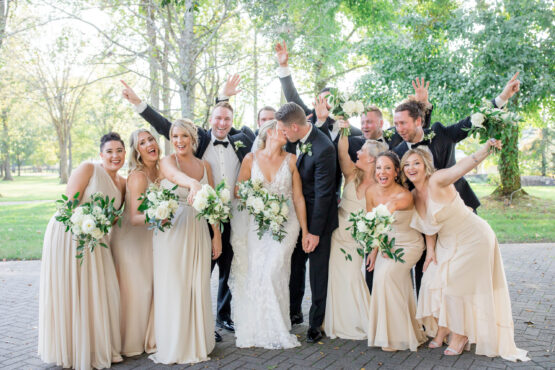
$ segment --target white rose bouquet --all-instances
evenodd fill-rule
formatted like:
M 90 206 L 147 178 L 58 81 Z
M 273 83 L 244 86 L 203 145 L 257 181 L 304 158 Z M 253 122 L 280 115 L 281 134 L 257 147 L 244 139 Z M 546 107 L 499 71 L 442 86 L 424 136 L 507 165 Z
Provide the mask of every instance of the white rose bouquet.
M 356 213 L 351 213 L 349 219 L 351 225 L 346 229 L 351 231 L 352 238 L 364 247 L 357 248 L 357 252 L 362 256 L 366 253 L 370 253 L 372 249 L 377 248 L 382 252 L 395 261 L 404 263 L 403 257 L 404 253 L 402 248 L 393 249 L 395 242 L 395 238 L 390 239 L 387 234 L 391 229 L 391 225 L 395 220 L 385 205 L 379 205 L 370 212 L 366 212 L 362 210 Z M 345 259 L 352 260 L 352 258 L 342 247 L 341 250 L 345 255 Z
M 271 234 L 273 239 L 281 242 L 286 234 L 284 225 L 287 220 L 289 210 L 285 196 L 271 193 L 267 189 L 262 186 L 262 181 L 249 179 L 249 180 L 239 183 L 239 187 L 238 191 L 239 201 L 238 209 L 242 210 L 246 209 L 249 214 L 253 216 L 258 225 L 257 234 L 260 240 L 268 230 Z
M 359 100 L 356 100 L 350 97 L 348 99 L 345 95 L 341 94 L 337 88 L 332 88 L 327 98 L 329 103 L 331 107 L 330 112 L 330 116 L 335 119 L 335 117 L 341 116 L 347 120 L 352 117 L 361 115 L 364 113 L 365 109 L 363 102 Z M 342 128 L 341 131 L 341 135 L 346 136 L 350 136 L 350 128 Z
M 225 180 L 222 180 L 216 187 L 215 189 L 205 183 L 195 196 L 192 206 L 198 213 L 197 218 L 204 217 L 211 225 L 219 224 L 221 230 L 223 233 L 223 223 L 229 222 L 231 215 L 231 198 L 230 193 L 226 186 Z
M 177 185 L 170 189 L 163 188 L 153 182 L 147 189 L 138 199 L 141 203 L 138 208 L 138 211 L 145 213 L 145 223 L 149 224 L 148 229 L 154 229 L 155 233 L 159 230 L 163 232 L 172 226 L 171 220 L 172 220 L 179 206 L 178 201 L 178 197 L 175 192 L 178 186 Z M 169 222 L 164 223 L 164 220 L 168 220 Z
M 477 110 L 477 112 L 473 113 L 470 118 L 472 126 L 468 131 L 470 136 L 474 137 L 478 136 L 480 143 L 484 143 L 491 138 L 502 140 L 505 134 L 509 134 L 508 128 L 517 124 L 522 118 L 517 114 L 509 111 L 505 108 L 502 109 L 494 107 L 491 101 L 483 98 L 482 105 Z M 497 151 L 496 147 L 491 150 Z
M 78 206 L 78 199 L 79 193 L 76 193 L 71 200 L 66 195 L 62 195 L 62 199 L 56 201 L 57 211 L 55 218 L 66 226 L 66 232 L 69 231 L 75 236 L 78 243 L 76 256 L 79 260 L 82 258 L 86 249 L 90 249 L 91 254 L 97 245 L 107 248 L 106 244 L 100 241 L 105 235 L 109 233 L 116 219 L 120 225 L 122 220 L 118 218 L 121 214 L 123 210 L 116 210 L 113 205 L 115 200 L 108 197 L 99 192 L 93 194 L 90 201 Z

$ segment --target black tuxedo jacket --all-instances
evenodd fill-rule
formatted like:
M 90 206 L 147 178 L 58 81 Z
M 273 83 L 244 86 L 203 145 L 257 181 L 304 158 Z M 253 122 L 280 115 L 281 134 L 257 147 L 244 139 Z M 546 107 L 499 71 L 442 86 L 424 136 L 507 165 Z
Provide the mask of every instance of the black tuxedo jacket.
M 357 136 L 349 136 L 349 154 L 354 163 L 357 159 L 357 152 L 359 151 L 366 141 L 366 139 L 362 134 Z M 384 134 L 383 141 L 386 145 L 387 143 L 389 150 L 394 148 L 403 141 L 400 135 L 396 132 L 395 128 L 391 127 L 384 132 L 391 132 L 390 137 L 386 138 Z
M 228 135 L 228 138 L 240 162 L 242 162 L 243 158 L 250 152 L 254 138 L 254 133 L 247 127 L 244 126 L 239 130 L 232 127 Z M 156 131 L 170 140 L 169 136 L 169 132 L 172 123 L 149 106 L 147 104 L 147 107 L 140 115 L 155 128 Z M 201 127 L 197 126 L 198 140 L 198 146 L 195 155 L 198 159 L 202 157 L 211 140 L 211 130 L 207 130 Z M 239 141 L 243 143 L 244 147 L 236 149 L 236 145 Z
M 308 229 L 311 234 L 320 236 L 327 232 L 333 231 L 338 225 L 338 204 L 336 196 L 336 170 L 337 156 L 335 148 L 327 136 L 313 126 L 312 130 L 305 143 L 311 143 L 311 153 L 300 153 L 297 159 L 297 167 L 299 171 L 302 182 L 302 187 L 306 205 Z M 287 151 L 294 154 L 296 153 L 296 143 L 288 143 L 286 147 Z

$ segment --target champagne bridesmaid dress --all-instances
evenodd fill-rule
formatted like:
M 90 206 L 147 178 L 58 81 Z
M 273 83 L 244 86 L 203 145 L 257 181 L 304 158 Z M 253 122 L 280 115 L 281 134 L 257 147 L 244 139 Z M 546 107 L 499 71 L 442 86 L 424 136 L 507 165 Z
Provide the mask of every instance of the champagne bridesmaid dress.
M 359 243 L 354 240 L 347 229 L 350 225 L 349 219 L 350 213 L 365 209 L 366 201 L 364 195 L 361 200 L 357 198 L 355 183 L 351 181 L 345 185 L 341 201 L 339 205 L 339 226 L 332 235 L 329 269 L 328 287 L 324 325 L 325 332 L 332 339 L 337 337 L 345 339 L 362 340 L 367 338 L 367 330 L 370 305 L 370 294 L 366 284 L 364 274 L 361 270 L 365 259 L 357 253 L 357 248 L 361 247 Z M 341 248 L 351 255 L 352 260 L 346 260 Z
M 67 368 L 83 369 L 98 368 L 109 368 L 113 362 L 121 361 L 120 313 L 119 288 L 115 269 L 110 249 L 99 246 L 95 248 L 93 253 L 85 252 L 81 261 L 75 257 L 77 245 L 70 232 L 65 232 L 65 226 L 52 217 L 46 229 L 42 255 L 40 286 L 38 353 L 43 361 Z M 118 209 L 122 203 L 122 194 L 104 169 L 100 164 L 94 164 L 94 172 L 83 194 L 82 202 L 88 202 L 93 193 L 100 192 L 115 199 L 114 205 Z M 109 235 L 104 237 L 104 242 L 109 245 Z
M 389 258 L 383 258 L 381 252 L 377 254 L 374 273 L 372 295 L 370 306 L 368 333 L 368 345 L 391 348 L 397 350 L 407 350 L 416 351 L 418 346 L 427 340 L 420 323 L 416 319 L 416 306 L 414 290 L 412 285 L 411 270 L 421 257 L 424 249 L 424 241 L 421 233 L 410 227 L 410 222 L 415 209 L 402 211 L 397 211 L 393 213 L 395 219 L 389 237 L 395 237 L 395 247 L 404 249 L 404 263 L 396 262 Z
M 468 209 L 458 194 L 453 200 L 446 204 L 440 204 L 427 197 L 427 214 L 422 218 L 415 212 L 411 225 L 420 231 L 429 235 L 438 234 L 436 249 L 437 264 L 431 263 L 423 276 L 419 297 L 417 316 L 424 324 L 428 335 L 435 338 L 438 326 L 434 318 L 439 319 L 439 325 L 449 328 L 452 332 L 469 337 L 469 343 L 476 343 L 476 355 L 498 356 L 511 361 L 521 360 L 527 361 L 526 351 L 517 348 L 514 341 L 514 328 L 509 294 L 499 247 L 495 234 L 487 222 Z
M 197 219 L 197 211 L 187 204 L 188 189 L 180 187 L 175 191 L 179 197 L 179 207 L 175 215 L 172 227 L 164 232 L 158 232 L 153 238 L 154 296 L 154 323 L 157 352 L 149 357 L 156 363 L 173 364 L 195 363 L 209 360 L 208 356 L 215 347 L 214 329 L 215 325 L 212 310 L 210 287 L 211 261 L 211 240 L 207 223 L 204 218 Z M 174 185 L 165 178 L 160 185 L 171 189 Z M 206 170 L 200 184 L 208 184 Z
M 132 225 L 130 219 L 130 193 L 127 188 L 125 199 L 126 206 L 122 215 L 121 228 L 114 228 L 111 239 L 111 248 L 119 283 L 121 302 L 121 314 L 120 321 L 122 348 L 122 354 L 127 357 L 138 355 L 144 352 L 151 353 L 155 351 L 155 343 L 153 323 L 154 319 L 153 312 L 153 288 L 152 241 L 153 231 L 148 229 L 147 225 Z M 136 176 L 146 176 L 149 186 L 151 182 L 143 172 L 136 171 Z

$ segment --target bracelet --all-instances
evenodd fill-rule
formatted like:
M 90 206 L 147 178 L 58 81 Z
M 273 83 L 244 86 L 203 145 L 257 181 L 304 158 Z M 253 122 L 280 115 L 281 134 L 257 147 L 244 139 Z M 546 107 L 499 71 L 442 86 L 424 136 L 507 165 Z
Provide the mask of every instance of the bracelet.
M 471 157 L 475 163 L 479 163 L 480 162 L 476 159 L 475 154 L 472 154 Z

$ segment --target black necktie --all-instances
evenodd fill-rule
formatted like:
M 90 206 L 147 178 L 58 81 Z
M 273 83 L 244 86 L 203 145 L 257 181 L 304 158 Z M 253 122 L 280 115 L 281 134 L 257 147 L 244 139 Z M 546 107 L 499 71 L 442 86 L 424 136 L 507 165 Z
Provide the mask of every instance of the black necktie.
M 226 149 L 229 144 L 229 143 L 230 142 L 226 141 L 215 140 L 213 144 L 215 146 L 219 145 L 223 145 Z
M 417 143 L 413 144 L 411 144 L 411 148 L 413 149 L 418 147 L 419 146 L 428 146 L 430 145 L 430 141 L 428 140 L 424 140 Z

